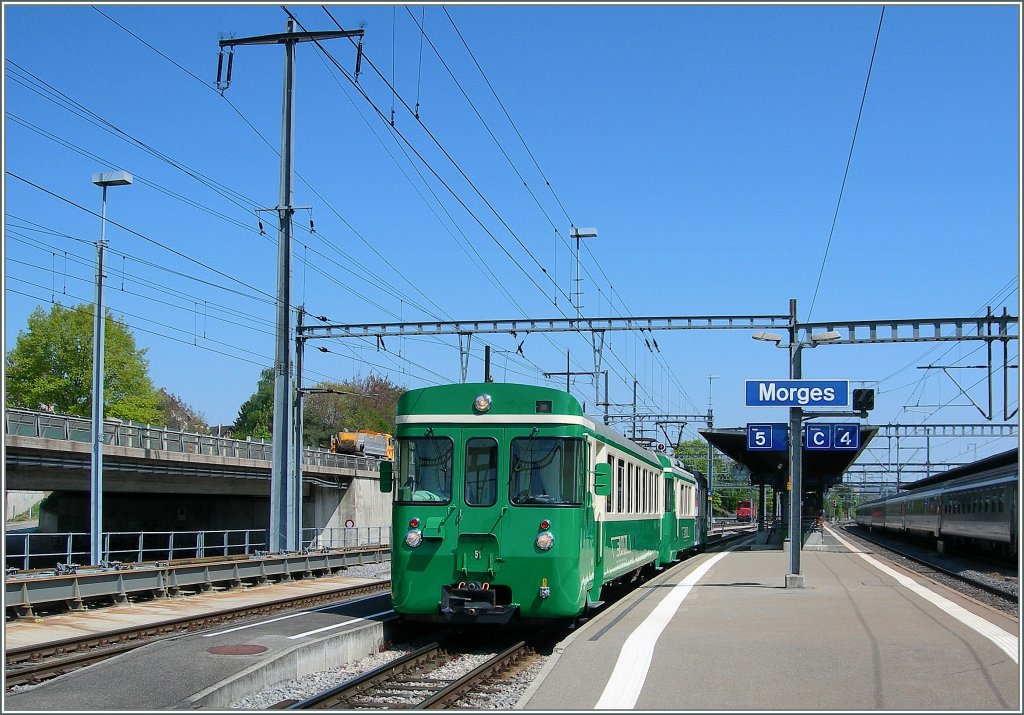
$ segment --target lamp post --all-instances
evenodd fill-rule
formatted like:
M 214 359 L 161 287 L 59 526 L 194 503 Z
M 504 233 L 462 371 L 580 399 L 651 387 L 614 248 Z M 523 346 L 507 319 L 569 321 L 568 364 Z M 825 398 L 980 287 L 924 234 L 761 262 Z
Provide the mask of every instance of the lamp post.
M 800 550 L 802 538 L 802 429 L 803 411 L 800 405 L 790 407 L 789 422 L 789 473 L 790 487 L 789 491 L 790 521 L 789 525 L 790 543 L 790 571 L 786 578 L 786 587 L 802 588 L 805 584 L 800 569 Z M 797 322 L 796 299 L 790 299 L 789 345 L 784 346 L 780 345 L 783 336 L 759 330 L 751 337 L 755 339 L 775 343 L 776 347 L 789 349 L 789 372 L 791 381 L 802 379 L 802 358 L 801 351 L 803 347 L 814 347 L 819 344 L 841 338 L 840 332 L 834 331 L 808 335 L 808 342 L 801 342 L 798 335 L 800 328 Z
M 103 288 L 106 211 L 106 195 L 108 186 L 130 185 L 133 179 L 132 175 L 123 171 L 93 173 L 92 182 L 102 188 L 101 225 L 101 236 L 97 246 L 97 263 L 94 317 L 91 431 L 90 528 L 90 564 L 99 565 L 102 560 L 102 459 L 104 404 L 104 337 L 105 319 L 103 301 Z

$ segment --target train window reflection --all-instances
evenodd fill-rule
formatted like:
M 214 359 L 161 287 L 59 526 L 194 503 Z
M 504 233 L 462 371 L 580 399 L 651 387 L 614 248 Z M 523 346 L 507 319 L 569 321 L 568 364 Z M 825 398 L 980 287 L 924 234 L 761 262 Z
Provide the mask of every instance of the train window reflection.
M 445 503 L 451 500 L 454 444 L 450 438 L 430 435 L 423 437 L 398 439 L 398 472 L 395 502 L 430 502 Z
M 583 442 L 579 439 L 541 437 L 532 436 L 513 439 L 511 443 L 509 498 L 511 503 L 519 505 L 581 504 Z
M 476 506 L 491 506 L 496 503 L 497 493 L 497 473 L 498 451 L 497 441 L 490 438 L 474 438 L 468 440 L 466 444 L 465 471 L 465 500 L 467 505 Z

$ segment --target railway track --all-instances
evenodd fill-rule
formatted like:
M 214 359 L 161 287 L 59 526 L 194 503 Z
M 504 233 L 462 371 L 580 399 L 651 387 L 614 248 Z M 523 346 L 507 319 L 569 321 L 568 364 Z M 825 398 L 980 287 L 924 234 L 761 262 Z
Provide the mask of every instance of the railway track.
M 300 701 L 288 700 L 279 703 L 271 709 L 442 709 L 454 706 L 469 694 L 493 687 L 510 672 L 517 672 L 527 666 L 537 654 L 525 641 L 519 641 L 500 651 L 463 675 L 451 677 L 444 672 L 450 661 L 459 656 L 451 653 L 439 643 L 434 642 L 336 686 Z
M 5 687 L 35 683 L 61 675 L 167 637 L 219 628 L 242 620 L 267 616 L 298 609 L 316 607 L 346 600 L 360 595 L 383 592 L 390 589 L 391 580 L 380 580 L 356 586 L 351 586 L 306 596 L 280 599 L 263 603 L 180 618 L 144 626 L 135 626 L 86 637 L 71 638 L 39 645 L 7 650 L 5 654 Z

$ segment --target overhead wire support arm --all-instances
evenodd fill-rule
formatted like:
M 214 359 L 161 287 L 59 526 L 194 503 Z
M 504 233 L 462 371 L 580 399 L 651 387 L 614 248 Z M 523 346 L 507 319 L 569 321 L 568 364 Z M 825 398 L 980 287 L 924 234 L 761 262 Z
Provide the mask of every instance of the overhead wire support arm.
M 788 325 L 789 315 L 719 316 L 700 316 L 568 318 L 407 322 L 368 324 L 331 324 L 306 326 L 303 330 L 304 338 L 372 337 L 377 336 L 428 335 L 455 335 L 463 333 L 478 333 L 543 332 L 615 331 L 702 329 L 773 329 Z

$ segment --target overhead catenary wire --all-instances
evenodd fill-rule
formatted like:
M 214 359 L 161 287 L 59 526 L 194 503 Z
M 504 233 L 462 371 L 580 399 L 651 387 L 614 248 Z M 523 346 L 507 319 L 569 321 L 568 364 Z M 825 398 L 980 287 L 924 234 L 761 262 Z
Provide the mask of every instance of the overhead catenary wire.
M 144 40 L 134 33 L 133 33 L 119 23 L 114 22 L 119 26 L 133 36 L 140 40 L 141 42 L 155 51 L 166 59 L 185 71 L 196 80 L 201 82 L 204 86 L 209 86 L 204 83 L 202 83 L 194 74 L 186 70 L 178 63 L 172 60 L 165 54 L 161 52 L 154 47 L 149 43 L 145 42 Z M 232 107 L 238 112 L 237 108 Z M 271 146 L 268 141 L 268 146 Z
M 863 112 L 883 21 L 885 9 L 884 4 L 881 9 L 868 68 L 856 121 L 837 202 L 821 265 L 810 304 L 807 314 L 807 321 L 810 321 L 814 306 L 821 282 L 838 218 L 840 208 L 847 180 Z

